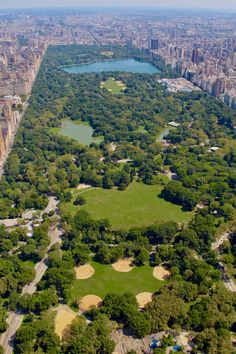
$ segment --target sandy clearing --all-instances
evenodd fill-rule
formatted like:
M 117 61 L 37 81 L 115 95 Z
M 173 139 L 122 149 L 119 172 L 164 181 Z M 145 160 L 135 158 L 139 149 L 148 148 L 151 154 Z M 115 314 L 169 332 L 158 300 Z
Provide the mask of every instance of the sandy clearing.
M 127 159 L 121 159 L 116 162 L 118 163 L 126 163 L 131 162 L 133 161 L 129 158 L 125 158 Z
M 78 190 L 83 190 L 89 188 L 91 188 L 91 185 L 81 183 L 81 185 L 80 183 L 77 187 Z
M 100 307 L 102 303 L 102 299 L 98 296 L 91 294 L 86 296 L 85 296 L 80 300 L 79 305 L 81 311 L 89 311 L 93 306 L 98 307 Z
M 77 314 L 70 309 L 67 305 L 60 305 L 57 310 L 57 314 L 55 318 L 55 331 L 58 336 L 62 339 L 64 330 L 68 327 L 77 316 Z
M 114 152 L 116 150 L 117 146 L 113 141 L 110 145 L 111 152 L 112 150 Z
M 92 277 L 95 272 L 94 268 L 89 264 L 86 264 L 78 267 L 74 267 L 74 269 L 76 273 L 76 279 L 83 280 L 83 279 L 87 279 L 91 277 Z
M 178 337 L 178 340 L 181 344 L 182 345 L 186 347 L 188 345 L 189 339 L 189 333 L 187 332 L 181 332 Z
M 148 292 L 145 292 L 141 293 L 137 295 L 136 296 L 137 301 L 139 306 L 140 309 L 141 307 L 141 309 L 145 307 L 145 305 L 152 301 L 152 293 Z
M 118 262 L 112 264 L 113 269 L 114 269 L 119 272 L 127 272 L 131 271 L 134 267 L 132 264 L 132 260 L 131 258 L 127 258 L 125 259 L 121 259 L 117 261 Z
M 17 226 L 19 223 L 19 219 L 3 219 L 5 220 L 0 220 L 0 225 L 4 225 L 6 227 L 10 227 Z
M 153 271 L 153 275 L 156 279 L 161 280 L 165 280 L 170 277 L 170 272 L 167 270 L 162 266 L 158 266 L 156 267 L 155 267 Z
M 29 219 L 31 220 L 34 216 L 34 215 L 37 211 L 34 209 L 30 209 L 32 210 L 28 210 L 22 213 L 22 219 L 26 219 L 29 220 Z

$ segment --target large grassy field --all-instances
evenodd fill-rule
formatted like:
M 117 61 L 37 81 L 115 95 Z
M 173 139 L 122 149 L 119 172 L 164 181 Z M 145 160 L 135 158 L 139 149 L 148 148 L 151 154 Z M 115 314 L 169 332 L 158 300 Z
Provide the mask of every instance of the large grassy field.
M 119 293 L 130 292 L 136 295 L 142 292 L 154 292 L 158 290 L 166 281 L 161 281 L 153 277 L 152 273 L 154 269 L 147 265 L 142 267 L 137 267 L 133 268 L 130 272 L 126 273 L 117 272 L 113 269 L 111 265 L 103 265 L 95 262 L 91 262 L 91 264 L 95 270 L 95 274 L 91 278 L 84 280 L 75 280 L 71 295 L 71 301 L 73 302 L 82 297 L 89 294 L 93 294 L 104 298 L 105 295 L 110 292 Z
M 178 222 L 186 222 L 190 221 L 194 214 L 190 212 L 183 212 L 180 206 L 178 206 L 166 201 L 158 196 L 162 190 L 162 186 L 156 185 L 151 186 L 135 182 L 124 191 L 118 191 L 117 189 L 107 190 L 100 188 L 95 188 L 80 192 L 75 192 L 74 196 L 81 194 L 85 197 L 87 203 L 83 206 L 74 206 L 73 203 L 74 197 L 72 201 L 61 207 L 73 214 L 78 210 L 84 209 L 88 211 L 94 219 L 108 218 L 111 224 L 114 229 L 127 229 L 132 227 L 147 226 L 155 222 L 169 221 L 172 220 Z
M 125 84 L 122 83 L 115 80 L 114 78 L 110 77 L 110 78 L 106 80 L 107 81 L 101 83 L 101 88 L 105 88 L 106 89 L 114 94 L 118 94 L 124 91 L 125 88 Z

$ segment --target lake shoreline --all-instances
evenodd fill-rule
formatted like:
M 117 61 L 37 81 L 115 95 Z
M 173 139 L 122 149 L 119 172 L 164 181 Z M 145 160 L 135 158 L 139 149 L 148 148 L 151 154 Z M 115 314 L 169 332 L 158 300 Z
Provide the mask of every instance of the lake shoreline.
M 80 120 L 76 121 L 74 121 L 70 119 L 65 119 L 61 122 L 61 126 L 51 128 L 51 132 L 54 134 L 58 134 L 75 140 L 81 144 L 84 145 L 88 146 L 92 143 L 99 144 L 105 139 L 101 136 L 93 137 L 94 130 L 89 123 L 90 122 L 85 122 Z
M 112 72 L 123 72 L 141 74 L 149 74 L 153 75 L 161 73 L 161 70 L 157 68 L 154 64 L 144 60 L 138 60 L 134 58 L 122 58 L 120 59 L 116 59 L 96 60 L 96 59 L 88 63 L 84 63 L 67 65 L 59 67 L 65 72 L 71 74 L 99 73 Z M 115 66 L 117 63 L 117 67 Z

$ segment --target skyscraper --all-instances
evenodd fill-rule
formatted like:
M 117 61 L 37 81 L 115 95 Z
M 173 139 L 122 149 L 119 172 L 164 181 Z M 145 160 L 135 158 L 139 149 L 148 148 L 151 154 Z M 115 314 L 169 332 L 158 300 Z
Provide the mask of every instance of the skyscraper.
M 195 65 L 196 64 L 200 63 L 201 59 L 201 53 L 199 49 L 197 48 L 195 48 L 192 53 L 192 61 Z
M 151 38 L 150 45 L 151 50 L 158 50 L 159 48 L 159 40 L 156 38 Z
M 225 92 L 226 84 L 225 80 L 222 78 L 218 78 L 215 82 L 212 89 L 212 94 L 217 97 L 218 97 Z

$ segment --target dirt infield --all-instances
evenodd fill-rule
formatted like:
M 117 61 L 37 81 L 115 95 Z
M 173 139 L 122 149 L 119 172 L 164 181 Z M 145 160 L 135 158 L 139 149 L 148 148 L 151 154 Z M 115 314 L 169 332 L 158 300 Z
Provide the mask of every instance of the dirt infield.
M 99 296 L 93 295 L 92 294 L 90 295 L 85 296 L 80 300 L 79 305 L 81 311 L 89 311 L 93 306 L 98 307 L 100 307 L 102 303 L 102 299 Z
M 55 318 L 55 331 L 58 336 L 62 339 L 64 330 L 68 327 L 77 316 L 77 314 L 70 309 L 67 305 L 60 305 L 57 310 L 57 314 Z
M 141 309 L 145 307 L 145 305 L 152 301 L 152 293 L 148 292 L 145 292 L 141 293 L 137 295 L 136 296 L 137 301 L 139 306 L 140 309 L 141 307 Z
M 153 271 L 153 275 L 156 279 L 161 280 L 165 280 L 169 278 L 170 276 L 170 272 L 166 270 L 163 266 L 159 266 L 155 267 Z
M 132 264 L 132 259 L 128 258 L 124 259 L 122 259 L 118 261 L 117 262 L 112 264 L 113 269 L 114 269 L 119 272 L 127 272 L 131 271 L 134 267 Z
M 92 277 L 95 272 L 94 268 L 89 264 L 86 264 L 78 267 L 74 267 L 74 269 L 76 273 L 76 278 L 77 280 L 90 279 L 88 278 Z

